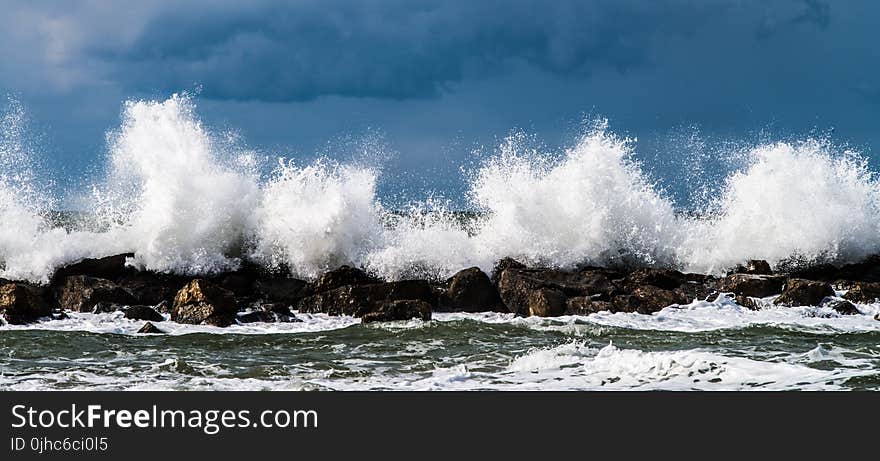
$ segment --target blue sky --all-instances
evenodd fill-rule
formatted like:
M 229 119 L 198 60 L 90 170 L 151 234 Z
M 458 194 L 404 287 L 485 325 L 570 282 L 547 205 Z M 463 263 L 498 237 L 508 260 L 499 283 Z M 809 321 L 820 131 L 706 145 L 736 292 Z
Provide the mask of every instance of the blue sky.
M 606 116 L 613 131 L 639 137 L 639 154 L 646 159 L 679 155 L 681 133 L 696 132 L 705 139 L 753 142 L 759 138 L 783 139 L 833 131 L 834 140 L 847 143 L 869 155 L 880 146 L 880 50 L 877 46 L 880 4 L 868 1 L 826 2 L 815 0 L 524 1 L 227 1 L 57 2 L 0 0 L 0 89 L 23 102 L 40 133 L 46 162 L 61 185 L 73 183 L 94 168 L 104 149 L 104 133 L 118 125 L 121 102 L 128 98 L 164 98 L 174 92 L 199 88 L 198 111 L 209 126 L 237 130 L 249 146 L 265 152 L 310 158 L 321 152 L 342 158 L 368 141 L 390 153 L 382 191 L 404 190 L 415 196 L 434 189 L 454 195 L 464 187 L 458 169 L 472 161 L 473 149 L 489 150 L 514 129 L 532 134 L 551 148 L 571 142 L 585 117 Z M 655 172 L 659 178 L 676 176 L 673 167 Z

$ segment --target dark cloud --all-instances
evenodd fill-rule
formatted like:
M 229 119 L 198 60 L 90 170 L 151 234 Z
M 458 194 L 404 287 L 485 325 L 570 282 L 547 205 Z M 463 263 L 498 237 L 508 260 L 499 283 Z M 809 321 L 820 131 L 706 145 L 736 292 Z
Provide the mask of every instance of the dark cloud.
M 202 9 L 171 8 L 153 18 L 134 42 L 122 48 L 100 45 L 90 51 L 111 66 L 113 78 L 128 86 L 147 90 L 188 88 L 201 83 L 206 98 L 272 101 L 301 101 L 327 95 L 400 99 L 432 97 L 467 76 L 485 76 L 504 72 L 506 66 L 519 62 L 561 75 L 586 76 L 599 66 L 624 71 L 644 65 L 651 60 L 652 45 L 661 35 L 685 34 L 732 5 L 726 1 L 693 2 L 595 1 L 469 1 L 449 0 L 426 2 L 398 1 L 368 2 L 333 1 L 313 2 L 273 2 Z

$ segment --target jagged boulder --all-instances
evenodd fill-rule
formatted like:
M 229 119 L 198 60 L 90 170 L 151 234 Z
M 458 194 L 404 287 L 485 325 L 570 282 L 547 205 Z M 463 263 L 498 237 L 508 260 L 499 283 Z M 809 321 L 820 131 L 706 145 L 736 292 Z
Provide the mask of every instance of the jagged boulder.
M 850 301 L 858 303 L 871 303 L 880 300 L 880 283 L 876 282 L 855 282 L 850 288 L 843 298 Z
M 274 277 L 256 279 L 254 283 L 254 297 L 263 301 L 271 303 L 284 303 L 289 306 L 297 304 L 301 299 L 310 294 L 308 283 L 302 280 L 292 278 Z
M 839 314 L 842 315 L 856 315 L 861 313 L 855 305 L 849 301 L 845 300 L 836 299 L 826 303 L 825 306 L 831 308 Z
M 54 290 L 58 304 L 61 308 L 79 312 L 91 312 L 97 303 L 101 302 L 114 303 L 126 305 L 136 304 L 137 300 L 131 293 L 115 283 L 109 280 L 83 275 L 66 276 L 59 281 Z
M 377 278 L 358 268 L 344 265 L 336 269 L 323 274 L 312 284 L 311 291 L 314 293 L 319 293 L 350 285 L 360 285 L 380 283 L 382 281 Z
M 772 275 L 772 270 L 768 262 L 764 260 L 748 260 L 745 264 L 737 265 L 731 273 L 759 275 Z
M 142 334 L 164 334 L 165 332 L 158 328 L 152 323 L 148 321 L 144 324 L 145 325 L 136 332 Z
M 688 277 L 684 274 L 676 270 L 668 269 L 640 268 L 630 273 L 626 278 L 624 284 L 628 287 L 632 289 L 643 286 L 648 285 L 667 290 L 672 290 L 679 287 L 688 281 Z
M 308 313 L 324 313 L 332 315 L 346 315 L 361 317 L 371 312 L 375 311 L 383 305 L 393 301 L 406 300 L 420 300 L 432 306 L 436 306 L 436 299 L 429 283 L 424 280 L 405 280 L 401 281 L 360 285 L 349 285 L 314 294 L 301 300 L 298 305 L 298 311 Z
M 561 291 L 551 288 L 539 288 L 534 290 L 529 291 L 527 299 L 529 316 L 550 317 L 564 315 L 567 306 L 566 301 L 566 297 Z
M 175 297 L 170 319 L 178 323 L 197 324 L 205 324 L 223 327 L 228 326 L 234 323 L 237 310 L 233 293 L 228 290 L 218 287 L 203 279 L 195 279 L 178 291 Z
M 612 302 L 595 300 L 588 296 L 575 296 L 567 299 L 564 315 L 587 315 L 598 312 L 605 311 L 609 311 L 613 310 Z
M 730 275 L 720 281 L 719 290 L 723 292 L 730 292 L 736 295 L 749 297 L 762 298 L 781 293 L 786 280 L 783 276 L 767 275 L 739 274 L 741 273 Z
M 447 281 L 447 288 L 440 298 L 440 303 L 442 308 L 454 311 L 477 312 L 491 311 L 506 312 L 507 310 L 489 276 L 477 267 L 472 267 L 458 272 Z
M 490 279 L 494 285 L 498 285 L 500 280 L 501 274 L 507 269 L 525 269 L 528 267 L 520 262 L 514 259 L 509 257 L 505 257 L 497 262 L 494 267 Z
M 157 322 L 164 321 L 164 317 L 150 306 L 138 305 L 134 305 L 125 309 L 125 318 L 135 320 L 143 320 Z
M 46 301 L 46 296 L 41 288 L 21 283 L 4 283 L 0 288 L 0 314 L 7 323 L 12 324 L 24 324 L 34 322 L 42 317 L 46 317 L 52 314 L 51 304 Z
M 374 310 L 361 317 L 363 323 L 379 322 L 403 320 L 407 320 L 415 318 L 425 321 L 431 320 L 431 314 L 432 308 L 431 304 L 421 300 L 397 300 L 383 303 Z
M 53 276 L 53 280 L 60 280 L 68 276 L 81 275 L 111 280 L 115 280 L 127 273 L 136 271 L 132 268 L 126 267 L 126 259 L 134 257 L 134 253 L 126 253 L 99 258 L 86 258 L 72 264 L 67 265 L 57 270 Z
M 608 300 L 616 293 L 617 289 L 604 271 L 595 270 L 579 271 L 565 271 L 546 269 L 525 269 L 510 267 L 503 270 L 498 280 L 498 292 L 509 312 L 524 316 L 530 315 L 530 304 L 529 297 L 531 292 L 543 289 L 555 290 L 566 297 L 590 296 L 593 300 Z
M 774 300 L 774 304 L 793 307 L 796 306 L 817 306 L 827 297 L 836 295 L 831 285 L 825 282 L 791 278 L 787 280 L 784 290 L 780 296 Z
M 147 271 L 139 271 L 141 272 L 127 273 L 117 280 L 116 283 L 128 291 L 134 296 L 136 304 L 155 306 L 163 302 L 170 306 L 173 305 L 174 298 L 181 287 L 188 283 L 190 279 L 187 277 L 171 274 L 158 273 Z
M 635 312 L 643 314 L 651 314 L 658 311 L 675 304 L 683 304 L 689 302 L 685 297 L 673 290 L 665 289 L 652 285 L 646 285 L 635 288 L 630 294 L 620 295 L 616 296 L 612 301 L 612 310 L 619 312 Z

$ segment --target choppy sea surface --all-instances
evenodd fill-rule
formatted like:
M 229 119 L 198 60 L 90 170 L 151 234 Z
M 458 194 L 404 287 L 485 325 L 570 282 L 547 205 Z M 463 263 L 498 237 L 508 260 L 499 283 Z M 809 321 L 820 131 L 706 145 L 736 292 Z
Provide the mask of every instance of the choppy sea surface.
M 413 321 L 363 325 L 356 318 L 298 314 L 301 323 L 245 324 L 222 328 L 157 322 L 167 335 L 136 335 L 143 322 L 124 319 L 120 314 L 71 314 L 71 318 L 30 325 L 0 327 L 0 388 L 11 390 L 74 389 L 93 390 L 635 390 L 880 390 L 880 321 L 874 320 L 880 305 L 859 305 L 860 315 L 842 316 L 822 307 L 744 309 L 725 296 L 716 301 L 669 307 L 653 315 L 610 313 L 553 318 L 516 318 L 508 314 L 438 313 L 431 322 Z

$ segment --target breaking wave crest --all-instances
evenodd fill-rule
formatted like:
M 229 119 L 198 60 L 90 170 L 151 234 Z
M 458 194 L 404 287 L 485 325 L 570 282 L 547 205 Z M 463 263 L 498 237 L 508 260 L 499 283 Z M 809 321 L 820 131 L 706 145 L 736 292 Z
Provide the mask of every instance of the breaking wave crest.
M 377 193 L 378 169 L 322 159 L 307 165 L 280 158 L 271 173 L 263 176 L 265 159 L 221 133 L 212 133 L 199 121 L 193 101 L 184 94 L 162 101 L 130 101 L 124 104 L 121 127 L 109 133 L 105 175 L 83 194 L 83 222 L 60 221 L 53 214 L 58 204 L 37 177 L 36 153 L 27 146 L 26 117 L 20 105 L 11 103 L 0 128 L 0 264 L 2 277 L 46 281 L 56 267 L 85 257 L 134 252 L 133 264 L 156 271 L 197 274 L 233 269 L 246 260 L 309 278 L 340 264 L 357 264 L 389 279 L 413 276 L 445 277 L 464 267 L 478 266 L 488 271 L 499 258 L 510 256 L 541 265 L 569 267 L 581 264 L 636 264 L 673 266 L 692 271 L 719 272 L 746 259 L 757 258 L 776 264 L 787 261 L 852 261 L 880 251 L 880 193 L 877 179 L 862 156 L 816 139 L 761 145 L 751 148 L 746 166 L 724 178 L 704 177 L 696 180 L 721 184 L 696 213 L 683 213 L 634 159 L 634 140 L 614 135 L 603 122 L 592 125 L 569 149 L 549 155 L 528 147 L 522 136 L 510 136 L 492 155 L 469 173 L 468 212 L 462 213 L 431 199 L 404 210 L 388 210 Z

